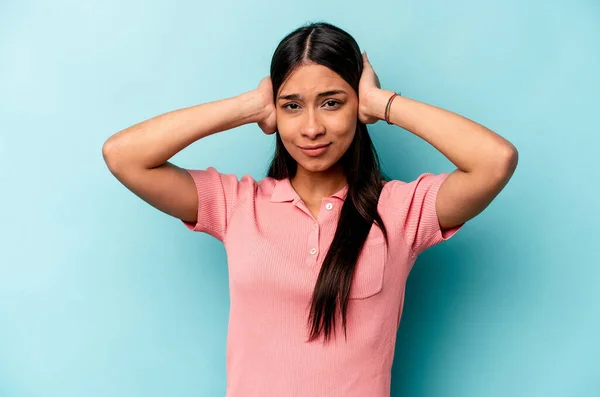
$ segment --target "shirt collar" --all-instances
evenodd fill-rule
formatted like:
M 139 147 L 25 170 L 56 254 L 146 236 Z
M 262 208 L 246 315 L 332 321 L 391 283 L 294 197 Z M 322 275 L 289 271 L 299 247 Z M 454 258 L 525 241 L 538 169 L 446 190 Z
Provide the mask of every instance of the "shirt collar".
M 272 193 L 270 201 L 273 202 L 282 202 L 291 201 L 295 203 L 301 200 L 297 193 L 292 186 L 288 177 L 283 179 L 275 181 L 275 185 Z M 335 197 L 343 201 L 346 197 L 348 189 L 348 185 L 345 185 L 344 187 L 332 195 L 331 197 Z

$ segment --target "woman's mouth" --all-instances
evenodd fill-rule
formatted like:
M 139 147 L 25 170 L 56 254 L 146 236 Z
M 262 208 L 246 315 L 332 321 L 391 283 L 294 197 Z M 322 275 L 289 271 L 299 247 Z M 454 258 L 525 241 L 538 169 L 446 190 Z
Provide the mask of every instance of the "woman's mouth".
M 325 145 L 320 145 L 299 147 L 303 153 L 304 153 L 309 156 L 314 157 L 318 156 L 325 152 L 330 145 L 331 144 L 327 144 Z

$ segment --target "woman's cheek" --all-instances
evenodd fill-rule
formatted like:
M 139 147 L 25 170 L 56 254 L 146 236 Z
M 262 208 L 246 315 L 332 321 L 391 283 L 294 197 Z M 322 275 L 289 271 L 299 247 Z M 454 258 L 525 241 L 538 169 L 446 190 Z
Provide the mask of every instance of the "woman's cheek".
M 277 120 L 277 124 L 279 132 L 282 137 L 283 138 L 289 134 L 289 132 L 294 130 L 293 121 L 289 120 L 290 119 L 284 116 L 280 117 L 278 115 Z

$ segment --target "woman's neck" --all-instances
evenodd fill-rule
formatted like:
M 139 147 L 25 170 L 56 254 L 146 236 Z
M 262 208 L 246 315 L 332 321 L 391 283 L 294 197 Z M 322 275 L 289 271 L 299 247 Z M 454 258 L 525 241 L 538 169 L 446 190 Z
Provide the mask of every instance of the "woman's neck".
M 347 181 L 345 175 L 340 171 L 311 172 L 307 172 L 298 168 L 297 173 L 290 181 L 292 186 L 305 203 L 319 203 L 325 197 L 329 197 L 340 190 L 347 185 Z

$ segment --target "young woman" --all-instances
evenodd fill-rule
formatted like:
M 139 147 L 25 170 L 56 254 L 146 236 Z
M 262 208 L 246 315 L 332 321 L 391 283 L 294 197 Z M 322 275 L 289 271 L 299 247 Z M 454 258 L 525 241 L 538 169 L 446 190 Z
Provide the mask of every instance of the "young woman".
M 111 172 L 131 191 L 156 208 L 182 220 L 189 229 L 207 233 L 224 242 L 227 251 L 230 281 L 230 313 L 227 343 L 227 397 L 309 396 L 388 397 L 396 334 L 402 312 L 405 282 L 416 258 L 422 251 L 451 237 L 469 220 L 486 208 L 508 182 L 517 165 L 517 151 L 511 143 L 486 128 L 457 114 L 383 90 L 367 57 L 348 33 L 328 23 L 316 23 L 298 28 L 283 39 L 273 54 L 269 77 L 263 78 L 257 89 L 237 96 L 166 113 L 128 128 L 110 137 L 103 146 L 103 155 Z M 198 139 L 248 123 L 257 123 L 265 134 L 275 134 L 276 150 L 267 176 L 257 182 L 249 175 L 222 174 L 212 167 L 202 170 L 181 169 L 167 160 Z M 383 177 L 366 125 L 380 120 L 397 125 L 429 142 L 458 167 L 453 172 L 436 175 L 427 172 L 408 183 Z

